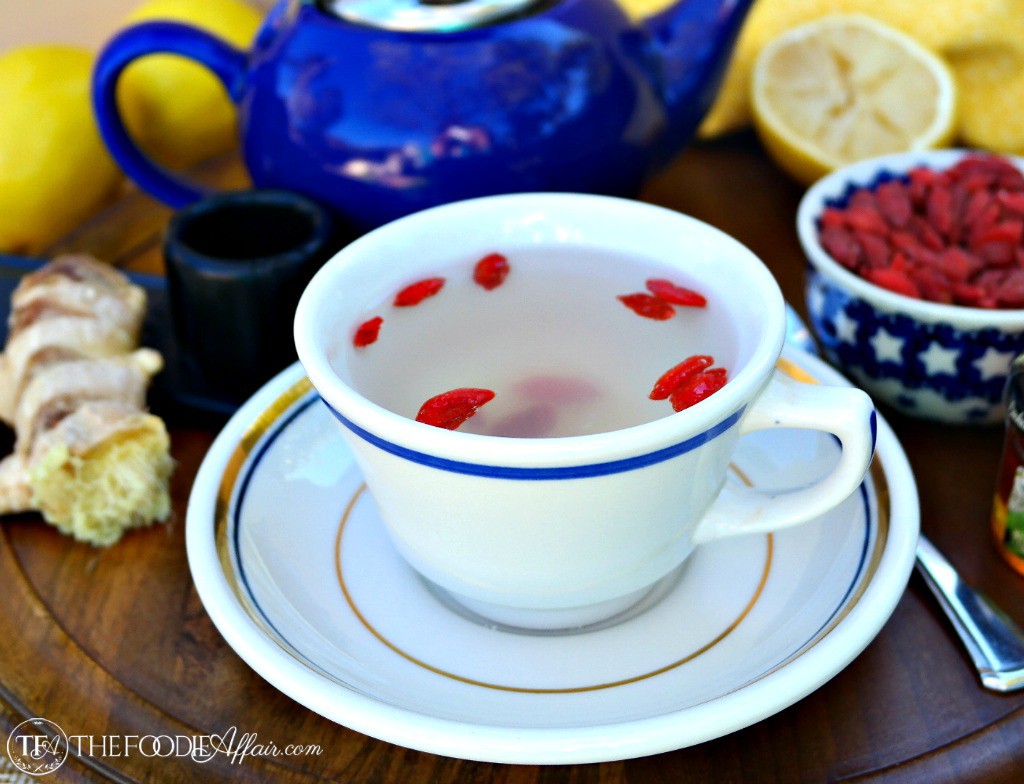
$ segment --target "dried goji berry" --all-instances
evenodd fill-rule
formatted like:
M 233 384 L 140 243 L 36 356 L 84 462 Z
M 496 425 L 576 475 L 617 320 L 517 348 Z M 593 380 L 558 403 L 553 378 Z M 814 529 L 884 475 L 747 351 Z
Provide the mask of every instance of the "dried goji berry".
M 889 227 L 885 220 L 879 213 L 867 208 L 863 206 L 851 207 L 846 211 L 846 217 L 847 225 L 852 229 L 883 235 L 886 235 L 889 231 Z
M 379 315 L 364 322 L 357 328 L 353 339 L 353 343 L 355 347 L 359 348 L 367 346 L 375 342 L 378 338 L 383 320 Z
M 937 257 L 937 253 L 930 249 L 926 248 L 918 242 L 907 247 L 905 251 L 902 251 L 902 255 L 907 259 L 915 264 L 930 265 L 934 264 Z M 897 256 L 895 254 L 892 259 L 896 260 Z
M 1016 248 L 1019 244 L 1024 233 L 1024 224 L 1019 221 L 1005 221 L 971 232 L 970 238 L 970 247 L 988 266 L 1010 266 L 1016 261 Z
M 912 204 L 908 193 L 902 183 L 890 181 L 879 185 L 877 192 L 877 201 L 879 210 L 891 226 L 899 228 L 907 225 L 912 213 Z
M 981 260 L 973 254 L 959 247 L 954 246 L 945 249 L 938 254 L 936 261 L 938 267 L 946 276 L 951 281 L 960 283 L 965 282 L 980 270 L 983 265 Z
M 982 287 L 988 293 L 995 292 L 1003 283 L 1007 274 L 1007 270 L 996 268 L 987 268 L 976 276 L 973 282 L 977 285 Z
M 883 288 L 909 297 L 920 298 L 921 294 L 919 289 L 905 273 L 889 268 L 883 269 L 869 269 L 865 271 L 864 277 L 871 282 Z
M 982 192 L 988 193 L 996 182 L 996 178 L 991 173 L 985 172 L 966 172 L 960 181 L 965 188 L 971 193 Z
M 900 230 L 891 232 L 889 236 L 889 240 L 894 249 L 901 251 L 912 256 L 911 250 L 921 245 L 916 236 L 909 232 Z
M 845 218 L 842 211 L 833 207 L 826 207 L 822 213 L 820 220 L 822 228 L 828 228 L 832 227 L 845 228 Z
M 854 235 L 861 247 L 866 264 L 871 267 L 884 267 L 889 265 L 892 252 L 889 245 L 883 237 L 865 232 L 859 232 Z
M 916 216 L 911 220 L 911 225 L 916 235 L 923 245 L 927 248 L 934 251 L 939 251 L 946 247 L 946 243 L 938 231 L 927 222 L 923 217 Z
M 934 187 L 930 190 L 926 202 L 926 213 L 929 225 L 939 234 L 948 238 L 952 227 L 954 218 L 951 192 L 947 189 Z M 942 244 L 940 240 L 936 250 L 941 249 Z
M 905 254 L 898 252 L 892 254 L 890 268 L 895 271 L 902 273 L 909 273 L 913 268 L 913 266 Z
M 1013 264 L 1015 260 L 1015 255 L 1014 248 L 1010 244 L 999 242 L 983 243 L 976 246 L 975 250 L 979 256 L 987 264 L 991 266 L 1009 266 Z
M 458 388 L 437 395 L 427 400 L 421 407 L 416 417 L 416 421 L 448 430 L 455 430 L 476 413 L 479 408 L 494 398 L 496 394 L 491 390 L 475 388 Z
M 954 245 L 960 242 L 964 229 L 962 217 L 966 208 L 970 195 L 960 183 L 954 182 L 949 186 L 950 202 L 950 225 L 946 234 L 947 242 Z
M 984 244 L 990 242 L 1006 242 L 1012 244 L 1018 244 L 1024 236 L 1024 222 L 1013 220 L 1008 220 L 996 223 L 981 230 L 976 234 L 972 234 L 972 242 Z
M 666 400 L 674 390 L 693 376 L 709 368 L 714 362 L 713 357 L 706 355 L 694 355 L 684 360 L 666 372 L 658 379 L 649 395 L 650 400 Z
M 434 277 L 415 282 L 407 286 L 396 294 L 393 304 L 399 307 L 405 307 L 417 305 L 425 299 L 434 296 L 441 290 L 446 280 L 442 277 Z
M 971 193 L 965 206 L 962 216 L 962 221 L 965 227 L 969 227 L 974 225 L 993 199 L 987 190 L 978 190 Z
M 973 219 L 969 225 L 970 230 L 965 239 L 966 243 L 970 246 L 976 242 L 978 237 L 982 235 L 997 224 L 999 220 L 1001 211 L 998 204 L 993 200 L 990 199 Z
M 998 293 L 1002 286 L 1007 274 L 1007 270 L 990 269 L 976 277 L 975 284 L 983 291 L 976 303 L 975 307 L 996 307 L 998 304 Z
M 973 307 L 978 307 L 980 302 L 985 298 L 986 294 L 985 290 L 981 286 L 963 283 L 953 283 L 951 286 L 952 299 L 958 304 Z
M 952 303 L 952 298 L 949 279 L 937 269 L 931 266 L 919 265 L 907 271 L 907 276 L 918 290 L 920 296 L 931 301 L 947 304 Z
M 915 210 L 920 208 L 925 203 L 930 186 L 919 178 L 915 177 L 915 171 L 910 171 L 907 188 L 907 193 Z
M 646 281 L 646 288 L 657 297 L 669 303 L 682 306 L 695 307 L 706 307 L 707 299 L 696 291 L 677 285 L 665 279 L 650 279 Z
M 923 208 L 931 188 L 941 182 L 941 178 L 938 173 L 925 167 L 918 167 L 908 172 L 908 194 L 912 203 L 918 208 Z
M 672 318 L 675 314 L 674 308 L 667 302 L 659 297 L 646 293 L 635 293 L 626 295 L 619 295 L 617 298 L 638 315 L 655 320 L 666 320 Z
M 860 209 L 862 208 L 872 212 L 878 212 L 879 208 L 876 198 L 876 193 L 867 189 L 858 189 L 851 194 L 848 203 L 848 207 Z M 849 212 L 844 213 L 848 216 Z
M 723 368 L 712 368 L 698 374 L 675 389 L 670 397 L 670 402 L 674 411 L 680 411 L 690 407 L 705 399 L 723 387 L 727 382 L 727 371 Z
M 1024 217 L 1024 192 L 1016 191 L 1001 190 L 996 193 L 996 199 L 1007 211 L 1016 216 Z
M 493 290 L 502 284 L 509 273 L 510 269 L 509 262 L 504 255 L 497 253 L 491 253 L 480 259 L 475 265 L 473 276 L 475 282 L 487 290 Z
M 1016 190 L 1024 189 L 1024 174 L 1011 167 L 1001 174 L 995 184 L 995 189 Z
M 1010 308 L 1020 308 L 1024 307 L 1024 270 L 1018 269 L 1010 270 L 998 291 L 998 301 L 1000 306 Z
M 844 228 L 836 227 L 827 227 L 821 231 L 820 240 L 824 248 L 838 263 L 847 268 L 854 271 L 858 270 L 863 260 L 863 253 L 859 245 L 854 239 L 852 234 Z
M 961 175 L 965 177 L 977 174 L 988 176 L 990 182 L 1000 177 L 1014 174 L 1016 170 L 1009 162 L 998 156 L 981 153 L 974 153 L 963 156 L 949 171 L 954 175 Z

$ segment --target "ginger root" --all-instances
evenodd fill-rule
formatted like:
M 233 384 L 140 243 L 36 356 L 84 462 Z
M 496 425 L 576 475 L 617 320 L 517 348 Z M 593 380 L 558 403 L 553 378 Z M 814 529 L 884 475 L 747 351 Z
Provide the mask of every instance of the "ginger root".
M 23 279 L 13 294 L 7 345 L 0 357 L 0 419 L 13 426 L 16 440 L 13 453 L 0 462 L 0 514 L 37 510 L 62 532 L 96 545 L 114 544 L 127 529 L 165 520 L 171 512 L 168 485 L 173 466 L 166 427 L 161 419 L 145 411 L 146 390 L 151 379 L 164 365 L 160 353 L 138 346 L 146 305 L 145 292 L 116 270 L 88 256 L 61 256 Z

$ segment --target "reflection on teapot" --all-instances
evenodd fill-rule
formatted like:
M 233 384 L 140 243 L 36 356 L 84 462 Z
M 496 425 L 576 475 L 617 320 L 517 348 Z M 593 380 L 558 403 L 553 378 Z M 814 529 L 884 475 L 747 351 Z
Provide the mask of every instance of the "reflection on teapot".
M 273 7 L 247 54 L 202 31 L 178 23 L 150 22 L 127 29 L 112 40 L 100 57 L 94 75 L 94 102 L 102 135 L 118 163 L 145 191 L 178 208 L 206 194 L 158 166 L 141 153 L 127 133 L 114 98 L 122 70 L 135 59 L 154 52 L 178 53 L 203 63 L 216 74 L 238 106 L 243 157 L 255 186 L 294 190 L 330 205 L 352 222 L 367 229 L 423 208 L 464 198 L 516 191 L 579 191 L 634 196 L 646 177 L 688 141 L 713 99 L 750 0 L 684 0 L 637 26 L 631 23 L 613 0 L 290 0 Z

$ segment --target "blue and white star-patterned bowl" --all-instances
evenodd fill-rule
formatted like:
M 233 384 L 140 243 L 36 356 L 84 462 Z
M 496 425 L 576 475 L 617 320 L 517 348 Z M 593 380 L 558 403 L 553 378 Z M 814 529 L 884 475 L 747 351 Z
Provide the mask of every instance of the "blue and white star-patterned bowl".
M 948 169 L 969 150 L 937 150 L 899 153 L 856 163 L 832 173 L 810 187 L 800 203 L 797 219 L 798 235 L 809 263 L 806 279 L 806 297 L 811 326 L 825 357 L 877 399 L 908 415 L 952 423 L 981 424 L 1001 421 L 1004 415 L 1003 392 L 1011 360 L 1024 350 L 1024 309 L 993 310 L 929 302 L 894 293 L 871 283 L 844 268 L 825 251 L 818 238 L 820 216 L 827 206 L 844 206 L 854 190 L 904 176 L 919 165 L 938 170 Z M 1008 159 L 1024 170 L 1024 159 Z

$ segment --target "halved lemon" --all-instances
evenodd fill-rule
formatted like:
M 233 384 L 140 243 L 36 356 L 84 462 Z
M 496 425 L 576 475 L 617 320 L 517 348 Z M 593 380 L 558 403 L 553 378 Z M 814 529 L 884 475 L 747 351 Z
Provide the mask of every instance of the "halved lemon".
M 956 87 L 950 68 L 940 58 L 904 34 L 869 17 L 858 15 L 829 15 L 786 32 L 767 44 L 756 59 L 752 75 L 751 96 L 755 127 L 769 155 L 794 178 L 806 184 L 845 164 L 887 153 L 942 146 L 953 138 L 956 116 Z

